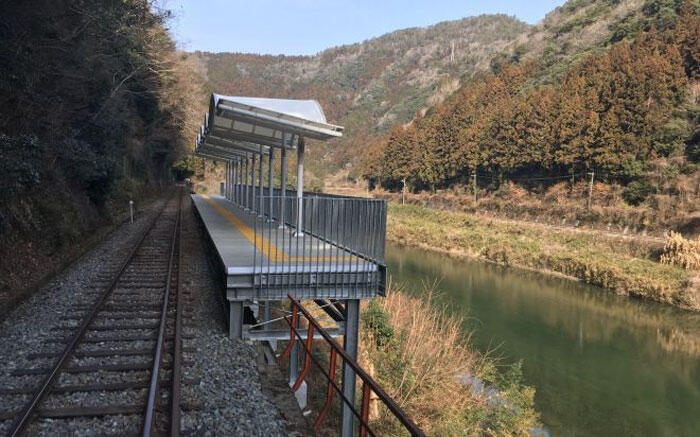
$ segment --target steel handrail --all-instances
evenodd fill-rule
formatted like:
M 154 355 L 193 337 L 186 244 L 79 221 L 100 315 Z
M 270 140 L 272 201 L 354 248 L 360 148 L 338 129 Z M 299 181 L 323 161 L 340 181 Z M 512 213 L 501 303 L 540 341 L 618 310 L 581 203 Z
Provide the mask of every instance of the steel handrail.
M 289 293 L 288 297 L 292 303 L 292 317 L 284 317 L 290 326 L 290 341 L 280 357 L 281 362 L 289 357 L 296 336 L 300 339 L 306 351 L 305 368 L 299 375 L 292 388 L 296 390 L 306 377 L 311 359 L 317 365 L 329 381 L 329 387 L 327 391 L 327 400 L 314 426 L 316 429 L 328 411 L 331 397 L 331 386 L 341 395 L 341 399 L 349 406 L 353 413 L 360 421 L 360 436 L 365 436 L 368 431 L 371 435 L 375 435 L 368 423 L 370 390 L 374 392 L 412 436 L 423 437 L 424 433 L 380 386 L 373 378 L 362 369 L 359 365 L 328 333 L 298 300 Z M 344 363 L 351 367 L 355 373 L 363 382 L 361 411 L 358 413 L 354 406 L 354 400 L 347 400 L 333 379 L 335 371 L 335 355 L 340 355 Z M 314 335 L 308 335 L 305 342 L 297 330 L 299 315 L 299 311 L 309 323 L 309 332 L 316 330 L 331 348 L 331 364 L 334 368 L 327 374 L 321 364 L 312 356 L 311 349 Z

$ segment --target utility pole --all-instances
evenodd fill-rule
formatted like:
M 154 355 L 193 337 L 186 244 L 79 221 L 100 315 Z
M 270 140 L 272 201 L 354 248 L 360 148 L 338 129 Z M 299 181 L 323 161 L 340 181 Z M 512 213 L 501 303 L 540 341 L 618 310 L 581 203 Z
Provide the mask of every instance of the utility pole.
M 454 63 L 455 53 L 455 43 L 453 40 L 451 43 L 451 51 L 450 62 L 453 63 Z
M 477 200 L 477 175 L 475 170 L 472 175 L 473 194 L 475 203 Z
M 402 204 L 405 204 L 405 198 L 406 184 L 406 180 L 404 177 L 402 180 L 403 185 L 402 190 Z
M 588 209 L 590 212 L 592 201 L 592 196 L 594 181 L 594 171 L 592 171 L 587 174 L 591 177 L 590 178 L 588 198 Z

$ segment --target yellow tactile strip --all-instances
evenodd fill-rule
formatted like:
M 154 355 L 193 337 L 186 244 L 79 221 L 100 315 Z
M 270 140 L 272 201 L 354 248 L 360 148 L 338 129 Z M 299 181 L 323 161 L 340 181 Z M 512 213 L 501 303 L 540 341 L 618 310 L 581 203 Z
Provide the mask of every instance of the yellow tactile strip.
M 281 249 L 260 235 L 256 238 L 254 229 L 242 222 L 236 215 L 207 195 L 200 195 L 206 202 L 213 207 L 216 212 L 224 218 L 248 240 L 252 244 L 271 261 L 278 262 L 314 262 L 337 261 L 352 261 L 357 259 L 353 256 L 335 257 L 291 257 Z

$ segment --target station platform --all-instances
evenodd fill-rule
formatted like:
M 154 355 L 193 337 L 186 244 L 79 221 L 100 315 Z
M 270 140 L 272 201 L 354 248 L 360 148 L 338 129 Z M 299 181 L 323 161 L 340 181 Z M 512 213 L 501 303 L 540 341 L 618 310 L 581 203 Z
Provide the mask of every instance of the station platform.
M 213 256 L 223 277 L 228 302 L 286 300 L 289 293 L 300 299 L 357 299 L 372 298 L 382 293 L 385 272 L 383 267 L 340 247 L 330 239 L 308 233 L 298 236 L 293 226 L 287 223 L 283 226 L 242 208 L 222 196 L 193 194 L 192 198 L 196 211 L 209 238 Z

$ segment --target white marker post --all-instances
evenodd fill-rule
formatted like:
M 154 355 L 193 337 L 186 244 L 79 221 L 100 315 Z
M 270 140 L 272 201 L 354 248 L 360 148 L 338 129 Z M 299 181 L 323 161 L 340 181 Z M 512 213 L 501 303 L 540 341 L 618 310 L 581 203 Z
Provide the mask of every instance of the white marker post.
M 131 200 L 129 201 L 130 213 L 130 221 L 133 225 L 134 221 L 134 210 L 133 206 L 134 204 L 133 200 Z

